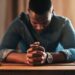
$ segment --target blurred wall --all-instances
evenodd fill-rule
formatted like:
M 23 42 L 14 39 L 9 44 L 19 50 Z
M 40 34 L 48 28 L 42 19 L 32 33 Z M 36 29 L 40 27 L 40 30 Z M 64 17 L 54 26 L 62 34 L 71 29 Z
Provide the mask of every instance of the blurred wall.
M 6 29 L 9 25 L 9 22 L 10 24 L 13 19 L 11 18 L 14 14 L 13 13 L 17 12 L 17 13 L 14 17 L 18 16 L 16 15 L 23 11 L 26 11 L 27 10 L 26 6 L 28 6 L 28 0 L 0 0 L 0 41 L 3 35 L 6 30 Z M 75 27 L 75 20 L 74 22 L 75 18 L 75 13 L 74 15 L 75 11 L 75 0 L 52 0 L 55 12 L 59 15 L 62 15 L 67 17 L 71 19 L 72 22 L 74 27 Z M 15 8 L 13 11 L 13 6 Z M 17 2 L 17 6 L 16 4 Z
M 1 39 L 4 32 L 5 21 L 6 13 L 6 0 L 0 0 L 0 39 Z
M 26 2 L 27 4 L 26 0 L 0 0 L 0 43 L 3 36 L 10 24 L 17 15 L 21 13 L 21 12 L 26 10 Z
M 52 0 L 54 8 L 54 10 L 55 10 L 57 14 L 62 15 L 67 17 L 71 20 L 74 27 L 75 27 L 75 0 Z

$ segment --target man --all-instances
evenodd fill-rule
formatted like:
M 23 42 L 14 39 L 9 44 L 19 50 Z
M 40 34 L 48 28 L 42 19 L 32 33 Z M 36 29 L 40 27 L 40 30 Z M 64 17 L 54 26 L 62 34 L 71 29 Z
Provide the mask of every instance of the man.
M 53 10 L 53 6 L 52 5 L 51 0 L 31 0 L 29 1 L 29 5 L 28 14 L 22 13 L 21 14 L 21 15 L 16 18 L 10 26 L 3 39 L 0 48 L 0 59 L 1 61 L 10 62 L 24 63 L 30 65 L 41 65 L 49 63 L 49 64 L 53 63 L 62 62 L 67 62 L 74 61 L 75 59 L 75 32 L 73 27 L 71 23 L 67 18 L 55 15 Z M 57 46 L 60 44 L 63 48 L 64 49 L 62 49 Z M 58 50 L 57 47 L 60 48 Z M 18 50 L 17 48 L 18 45 Z

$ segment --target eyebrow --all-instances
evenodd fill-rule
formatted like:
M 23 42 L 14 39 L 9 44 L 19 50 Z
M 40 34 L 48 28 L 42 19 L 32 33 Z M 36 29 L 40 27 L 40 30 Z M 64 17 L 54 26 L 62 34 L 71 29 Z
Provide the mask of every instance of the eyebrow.
M 43 22 L 47 22 L 49 20 L 46 18 L 38 18 L 38 21 L 42 23 Z
M 34 23 L 46 24 L 48 21 L 49 20 L 42 20 L 36 21 L 38 20 L 33 20 Z

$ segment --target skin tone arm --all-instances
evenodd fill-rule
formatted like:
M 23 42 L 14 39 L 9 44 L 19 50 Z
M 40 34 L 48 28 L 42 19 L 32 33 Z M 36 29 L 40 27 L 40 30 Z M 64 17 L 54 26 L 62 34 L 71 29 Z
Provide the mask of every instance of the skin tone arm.
M 30 47 L 27 51 L 27 53 L 15 53 L 13 52 L 9 54 L 8 55 L 6 58 L 6 62 L 11 62 L 22 63 L 30 65 L 41 65 L 45 63 L 46 61 L 47 55 L 43 47 L 38 45 L 33 46 L 35 45 L 31 46 Z M 65 57 L 63 53 L 51 53 L 53 57 L 53 61 L 54 63 L 57 62 L 61 62 L 65 61 Z M 38 50 L 35 50 L 34 47 L 40 47 Z M 41 48 L 41 51 L 40 49 Z
M 28 55 L 30 56 L 26 57 L 28 56 L 27 55 L 26 53 L 10 53 L 6 58 L 6 62 L 11 62 L 22 63 L 30 65 L 35 65 L 33 64 L 37 61 L 35 61 L 37 58 L 34 60 L 32 59 L 34 58 L 27 59 L 29 58 L 28 57 L 33 57 L 31 56 L 34 55 L 32 54 L 37 52 L 35 52 L 32 53 Z M 53 62 L 63 62 L 65 59 L 63 54 L 61 53 L 54 53 L 52 54 L 53 58 Z M 42 60 L 39 60 L 39 64 L 44 64 L 40 61 L 47 60 L 45 59 L 41 59 L 41 57 L 39 58 Z M 41 54 L 41 53 L 40 52 L 40 54 Z M 30 61 L 31 61 L 31 62 L 30 63 Z
M 26 58 L 26 53 L 17 53 L 13 52 L 9 54 L 8 55 L 5 60 L 7 62 L 11 62 L 22 63 L 26 63 L 27 59 L 26 61 L 27 56 Z
M 46 54 L 43 52 L 44 51 L 44 49 L 41 49 L 41 51 L 36 51 L 36 50 L 33 50 L 33 47 L 31 46 L 28 50 L 27 53 L 14 53 L 13 51 L 12 53 L 8 54 L 8 56 L 6 57 L 6 60 L 5 60 L 6 62 L 16 62 L 16 63 L 24 63 L 29 65 L 34 65 L 34 63 L 40 63 L 41 64 L 45 62 L 41 62 L 42 60 L 44 61 L 43 59 L 46 59 Z M 36 60 L 37 56 L 40 56 L 38 57 L 38 60 Z M 42 56 L 44 57 L 42 58 Z M 38 47 L 38 46 L 37 46 Z M 43 47 L 42 48 L 43 48 Z M 41 63 L 40 62 L 41 62 Z

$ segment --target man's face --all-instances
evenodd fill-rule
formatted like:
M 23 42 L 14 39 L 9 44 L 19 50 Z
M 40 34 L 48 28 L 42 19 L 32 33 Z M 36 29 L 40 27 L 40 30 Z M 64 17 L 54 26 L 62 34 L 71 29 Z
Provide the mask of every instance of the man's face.
M 46 28 L 49 24 L 51 20 L 52 15 L 52 11 L 50 11 L 42 15 L 39 15 L 34 12 L 31 10 L 29 10 L 29 15 L 28 13 L 30 20 L 30 21 L 34 29 L 38 32 L 39 32 Z

